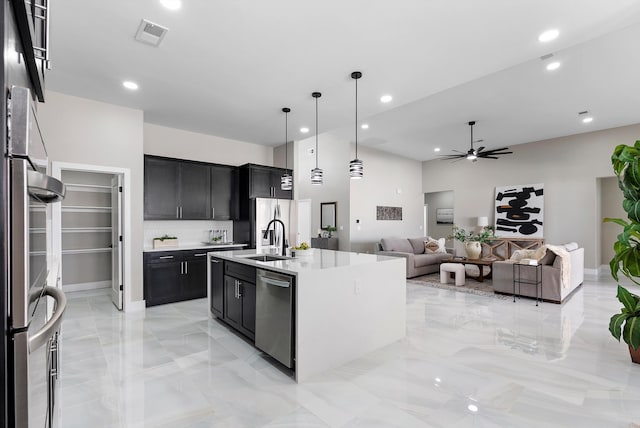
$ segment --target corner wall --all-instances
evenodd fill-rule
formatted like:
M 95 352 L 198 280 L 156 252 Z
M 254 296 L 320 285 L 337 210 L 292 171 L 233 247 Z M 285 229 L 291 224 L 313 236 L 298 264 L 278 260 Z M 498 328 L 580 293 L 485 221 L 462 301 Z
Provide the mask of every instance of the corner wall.
M 401 157 L 366 147 L 358 146 L 358 157 L 364 161 L 364 178 L 357 180 L 350 180 L 350 229 L 351 251 L 373 253 L 375 245 L 382 237 L 424 237 L 423 224 L 423 212 L 424 198 L 422 190 L 422 162 Z M 376 206 L 402 207 L 402 220 L 376 220 Z M 348 172 L 348 162 L 355 157 L 355 150 L 352 144 L 352 154 L 344 165 L 344 170 Z
M 546 242 L 555 244 L 575 241 L 585 248 L 585 268 L 596 269 L 599 265 L 600 226 L 598 190 L 597 178 L 614 176 L 609 158 L 617 144 L 631 145 L 640 138 L 640 124 L 622 127 L 514 146 L 512 155 L 506 155 L 497 160 L 480 160 L 476 162 L 450 162 L 439 160 L 423 162 L 423 189 L 425 193 L 446 190 L 455 190 L 454 222 L 463 227 L 473 227 L 477 216 L 489 216 L 491 225 L 494 220 L 494 202 L 495 186 L 537 183 L 545 183 L 544 235 Z
M 252 163 L 271 166 L 273 162 L 273 148 L 269 147 L 215 136 L 198 133 L 146 123 L 144 123 L 144 153 L 149 154 L 168 157 L 237 166 L 247 163 Z
M 143 273 L 142 258 L 143 236 L 143 111 L 108 104 L 53 92 L 47 91 L 45 104 L 40 104 L 38 112 L 39 121 L 45 140 L 50 160 L 55 161 L 95 165 L 108 167 L 127 168 L 131 170 L 131 199 L 134 203 L 131 208 L 131 223 L 132 229 L 129 233 L 131 241 L 131 300 L 134 302 L 143 300 Z

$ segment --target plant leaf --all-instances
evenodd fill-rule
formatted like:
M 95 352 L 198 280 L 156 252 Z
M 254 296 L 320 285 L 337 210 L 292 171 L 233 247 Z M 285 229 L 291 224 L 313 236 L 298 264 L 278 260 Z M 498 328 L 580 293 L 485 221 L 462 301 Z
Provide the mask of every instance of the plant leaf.
M 618 285 L 617 297 L 619 301 L 623 304 L 628 313 L 633 313 L 634 310 L 638 302 L 637 298 L 624 288 Z
M 622 330 L 622 326 L 629 316 L 630 315 L 623 313 L 615 314 L 611 317 L 609 325 L 609 330 L 613 337 L 620 341 Z
M 624 341 L 635 350 L 640 346 L 640 323 L 638 317 L 629 317 L 626 321 L 624 328 L 623 335 Z

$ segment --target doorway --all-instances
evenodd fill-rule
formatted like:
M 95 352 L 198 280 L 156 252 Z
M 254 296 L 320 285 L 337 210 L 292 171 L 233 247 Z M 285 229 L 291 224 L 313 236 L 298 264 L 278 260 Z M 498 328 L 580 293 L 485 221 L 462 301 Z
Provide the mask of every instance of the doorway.
M 425 235 L 437 239 L 442 238 L 446 239 L 453 234 L 454 212 L 454 191 L 442 191 L 438 192 L 424 193 L 424 219 Z M 453 245 L 452 241 L 447 240 L 447 248 Z
M 53 174 L 64 182 L 67 190 L 65 200 L 52 212 L 54 251 L 60 260 L 62 289 L 67 293 L 90 290 L 98 290 L 110 295 L 113 304 L 119 311 L 124 309 L 128 270 L 125 244 L 127 240 L 127 234 L 124 197 L 128 192 L 125 184 L 128 170 L 112 169 L 89 165 L 62 164 L 53 162 Z

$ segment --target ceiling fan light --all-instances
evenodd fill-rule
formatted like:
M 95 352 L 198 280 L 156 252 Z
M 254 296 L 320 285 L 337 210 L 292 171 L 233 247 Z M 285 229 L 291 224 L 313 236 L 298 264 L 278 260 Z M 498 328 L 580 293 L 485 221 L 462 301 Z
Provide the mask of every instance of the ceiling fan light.
M 323 170 L 317 167 L 311 170 L 311 184 L 314 185 L 322 185 L 323 183 Z
M 359 179 L 363 178 L 363 161 L 359 159 L 355 159 L 350 162 L 349 166 L 350 176 L 351 179 Z
M 477 159 L 477 155 L 474 153 L 468 153 L 466 157 L 467 160 L 475 160 Z

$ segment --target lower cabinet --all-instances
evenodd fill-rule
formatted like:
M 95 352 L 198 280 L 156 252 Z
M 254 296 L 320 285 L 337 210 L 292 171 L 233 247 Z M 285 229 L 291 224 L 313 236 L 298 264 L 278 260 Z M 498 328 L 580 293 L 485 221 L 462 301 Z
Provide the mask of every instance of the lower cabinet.
M 144 253 L 144 299 L 147 307 L 163 304 L 206 297 L 207 293 L 207 276 L 206 251 L 181 251 Z
M 252 340 L 255 339 L 256 287 L 255 282 L 255 267 L 219 259 L 211 256 L 210 263 L 211 276 L 210 280 L 211 312 L 230 326 Z

